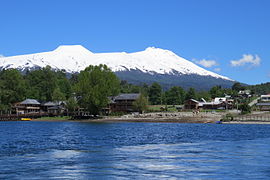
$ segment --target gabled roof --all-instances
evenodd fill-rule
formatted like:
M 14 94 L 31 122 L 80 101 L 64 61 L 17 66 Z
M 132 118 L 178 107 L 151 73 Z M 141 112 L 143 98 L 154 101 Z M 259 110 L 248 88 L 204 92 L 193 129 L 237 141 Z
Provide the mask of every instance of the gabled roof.
M 33 99 L 27 99 L 23 101 L 19 104 L 28 105 L 26 104 L 35 105 L 40 105 L 40 104 L 37 100 Z
M 114 100 L 135 100 L 139 98 L 140 94 L 138 93 L 131 93 L 127 94 L 121 94 L 115 97 Z
M 200 103 L 200 102 L 194 99 L 189 99 L 184 102 L 188 102 L 191 101 L 196 103 Z
M 50 102 L 46 102 L 42 103 L 42 106 L 53 106 L 66 105 L 66 102 L 64 101 L 58 101 L 54 102 L 48 101 Z

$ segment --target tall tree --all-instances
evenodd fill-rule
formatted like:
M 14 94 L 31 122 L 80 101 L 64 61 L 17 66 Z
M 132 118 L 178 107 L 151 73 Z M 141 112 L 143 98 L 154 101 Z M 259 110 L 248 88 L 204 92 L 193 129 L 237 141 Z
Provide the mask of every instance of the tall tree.
M 149 87 L 145 82 L 141 87 L 140 92 L 143 96 L 148 97 L 149 93 Z
M 119 92 L 120 86 L 120 82 L 116 75 L 105 65 L 94 66 L 90 65 L 90 66 L 85 69 L 85 70 L 80 72 L 78 76 L 78 81 L 75 85 L 75 90 L 78 97 L 80 97 L 79 101 L 79 105 L 82 107 L 86 108 L 90 112 L 95 115 L 99 114 L 99 113 L 104 106 L 105 108 L 109 101 L 108 98 L 110 96 L 117 95 Z
M 141 113 L 146 110 L 147 110 L 148 102 L 147 98 L 145 97 L 141 94 L 137 100 L 136 98 L 136 100 L 133 104 L 133 105 L 138 112 L 139 110 L 139 113 Z
M 211 98 L 220 97 L 224 96 L 224 91 L 221 86 L 215 86 L 211 88 L 209 92 L 211 96 Z
M 71 97 L 67 100 L 66 105 L 66 107 L 69 113 L 71 112 L 72 113 L 73 112 L 79 107 L 77 101 L 75 97 Z
M 202 98 L 207 101 L 211 101 L 211 96 L 208 91 L 199 91 L 201 92 L 197 92 L 197 98 L 198 100 L 202 100 Z
M 56 90 L 53 91 L 52 98 L 53 101 L 62 101 L 66 100 L 66 98 L 64 94 L 64 93 L 61 92 L 59 87 L 58 87 L 54 89 Z
M 72 93 L 72 89 L 70 81 L 66 76 L 66 72 L 63 70 L 59 71 L 53 72 L 56 76 L 56 81 L 57 87 L 55 88 L 59 88 L 61 93 L 65 96 L 65 99 L 68 99 L 71 95 Z
M 232 89 L 233 90 L 237 91 L 237 92 L 241 90 L 244 90 L 246 88 L 240 84 L 242 83 L 237 82 L 233 84 Z
M 185 99 L 187 100 L 190 99 L 197 99 L 197 97 L 196 92 L 194 88 L 189 88 L 189 90 L 187 91 Z
M 7 69 L 9 70 L 4 70 L 0 72 L 0 102 L 2 109 L 4 109 L 11 105 L 11 104 L 16 102 L 21 101 L 26 97 L 26 89 L 27 89 L 25 81 L 23 77 L 18 70 L 12 69 Z
M 167 104 L 173 105 L 182 104 L 183 104 L 185 97 L 185 91 L 180 87 L 175 86 L 173 87 L 167 91 L 166 92 L 166 96 Z
M 48 66 L 44 68 L 42 68 L 42 69 L 29 72 L 26 76 L 26 78 L 28 85 L 32 88 L 28 89 L 28 97 L 38 99 L 42 101 L 50 101 L 52 100 L 52 96 L 54 91 L 57 86 L 57 77 L 54 71 Z
M 161 104 L 161 99 L 162 91 L 161 86 L 157 83 L 156 82 L 152 84 L 149 89 L 149 99 L 151 103 L 151 104 L 156 105 Z

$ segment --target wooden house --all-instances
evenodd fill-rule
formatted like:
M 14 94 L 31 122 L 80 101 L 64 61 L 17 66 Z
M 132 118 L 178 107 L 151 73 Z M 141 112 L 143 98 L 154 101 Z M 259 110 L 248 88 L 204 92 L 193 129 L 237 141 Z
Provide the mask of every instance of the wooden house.
M 110 97 L 111 102 L 109 106 L 111 112 L 135 112 L 136 110 L 134 108 L 133 103 L 139 98 L 140 94 L 138 93 L 131 93 L 129 94 L 121 94 L 117 96 L 113 97 Z
M 194 99 L 188 99 L 190 100 L 186 100 L 184 105 L 184 109 L 199 109 L 199 106 L 200 102 Z
M 58 101 L 56 102 L 46 102 L 41 105 L 42 111 L 47 113 L 51 115 L 59 115 L 64 113 L 65 109 L 64 106 L 65 108 L 65 102 L 63 101 Z
M 15 113 L 18 114 L 27 114 L 40 113 L 41 111 L 41 105 L 37 100 L 33 99 L 27 99 L 23 101 L 18 103 L 15 103 L 12 108 Z

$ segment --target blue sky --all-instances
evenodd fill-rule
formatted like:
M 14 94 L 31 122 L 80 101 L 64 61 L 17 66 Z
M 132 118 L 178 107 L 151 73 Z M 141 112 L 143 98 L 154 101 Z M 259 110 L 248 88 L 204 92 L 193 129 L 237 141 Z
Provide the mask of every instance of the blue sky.
M 256 84 L 270 81 L 270 0 L 264 0 L 112 0 L 18 0 L 0 0 L 0 54 L 7 56 L 41 52 L 53 50 L 60 45 L 80 44 L 93 52 L 113 52 L 118 51 L 133 52 L 143 50 L 147 47 L 152 46 L 171 50 L 178 55 L 194 62 L 207 69 L 229 77 L 240 82 L 251 84 Z

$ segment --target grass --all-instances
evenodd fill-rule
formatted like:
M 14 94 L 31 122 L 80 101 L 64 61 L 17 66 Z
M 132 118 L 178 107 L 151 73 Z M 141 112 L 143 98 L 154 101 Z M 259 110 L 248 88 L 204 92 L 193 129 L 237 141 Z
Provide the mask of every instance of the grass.
M 68 120 L 72 118 L 69 116 L 56 116 L 54 117 L 45 117 L 37 118 L 37 120 Z

